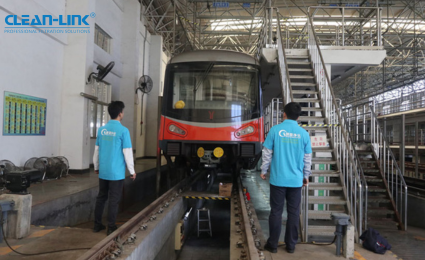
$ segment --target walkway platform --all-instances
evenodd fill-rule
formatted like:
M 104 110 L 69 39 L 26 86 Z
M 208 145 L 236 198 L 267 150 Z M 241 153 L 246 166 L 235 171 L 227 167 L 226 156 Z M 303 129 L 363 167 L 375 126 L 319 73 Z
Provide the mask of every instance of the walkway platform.
M 407 231 L 400 231 L 392 227 L 373 226 L 380 232 L 382 236 L 386 238 L 392 246 L 392 250 L 383 255 L 376 254 L 365 249 L 360 244 L 356 244 L 354 259 L 363 260 L 419 260 L 424 259 L 425 253 L 425 230 L 420 228 L 411 227 L 409 226 Z M 241 174 L 243 184 L 249 193 L 265 238 L 266 240 L 269 235 L 268 220 L 270 209 L 269 203 L 270 189 L 269 182 L 261 179 L 259 171 L 246 171 Z M 288 254 L 283 246 L 279 246 L 277 254 L 272 254 L 267 251 L 264 251 L 266 259 L 277 260 L 322 259 L 344 259 L 335 255 L 335 245 L 323 246 L 308 244 L 297 244 L 294 254 Z M 281 235 L 279 241 L 284 241 L 285 228 L 287 217 L 286 207 L 284 210 Z
M 106 237 L 106 230 L 96 233 L 92 233 L 94 205 L 98 190 L 98 176 L 92 169 L 88 174 L 72 174 L 57 180 L 47 180 L 42 183 L 32 184 L 28 191 L 33 195 L 32 218 L 30 235 L 22 239 L 7 239 L 12 247 L 23 253 L 35 253 L 74 248 L 90 248 Z M 124 186 L 123 197 L 120 205 L 121 211 L 117 218 L 117 226 L 122 225 L 155 199 L 155 189 L 156 171 L 156 159 L 142 159 L 135 162 L 135 170 L 139 175 L 134 182 L 128 178 L 128 171 Z M 0 245 L 0 259 L 7 259 L 75 259 L 88 250 L 80 250 L 34 256 L 22 256 L 11 251 L 4 241 Z M 133 185 L 137 185 L 138 189 L 132 189 Z M 106 223 L 106 216 L 104 222 Z

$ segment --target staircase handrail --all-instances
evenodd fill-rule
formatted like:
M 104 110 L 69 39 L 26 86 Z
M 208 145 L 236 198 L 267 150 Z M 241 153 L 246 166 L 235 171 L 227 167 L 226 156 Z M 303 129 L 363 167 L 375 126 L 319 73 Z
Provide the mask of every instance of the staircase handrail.
M 283 60 L 284 66 L 286 77 L 286 85 L 282 78 L 285 75 L 281 75 L 280 80 L 281 78 L 282 90 L 282 95 L 285 106 L 288 102 L 288 97 L 290 97 L 290 102 L 293 102 L 292 88 L 289 76 L 289 69 L 288 67 L 286 54 L 284 44 L 282 32 L 282 29 L 280 21 L 280 16 L 282 16 L 279 12 L 278 8 L 274 8 L 276 9 L 276 15 L 279 34 L 279 41 L 278 56 L 279 54 L 279 49 L 283 54 Z M 279 57 L 278 59 L 278 63 L 280 61 Z
M 378 147 L 382 149 L 381 155 L 383 159 L 379 160 L 381 166 L 383 171 L 383 178 L 387 181 L 390 191 L 390 195 L 395 203 L 396 208 L 399 212 L 404 213 L 404 218 L 403 222 L 404 226 L 404 230 L 407 230 L 407 197 L 408 187 L 405 181 L 401 170 L 390 147 L 386 136 L 384 136 L 382 129 L 374 111 L 373 105 L 368 108 L 370 109 L 372 124 L 371 129 L 371 142 L 374 143 L 374 142 L 378 143 Z M 385 164 L 390 162 L 388 161 L 391 159 L 393 168 L 394 167 L 396 172 L 395 189 L 396 200 L 393 199 L 394 193 L 394 189 L 393 185 L 390 186 L 388 182 L 389 181 L 390 172 L 385 172 L 387 168 Z M 400 192 L 403 187 L 405 191 L 404 196 L 404 211 L 402 200 L 398 200 L 398 188 L 397 186 L 400 181 Z M 374 123 L 377 127 L 372 127 Z M 393 174 L 392 172 L 392 177 L 394 177 Z M 394 180 L 391 181 L 394 182 Z
M 326 69 L 325 64 L 315 31 L 311 16 L 308 16 L 308 31 L 309 35 L 308 40 L 308 47 L 309 51 L 313 52 L 315 47 L 320 58 L 314 61 L 320 66 L 322 71 L 318 73 L 323 73 L 327 84 L 323 84 L 325 89 L 320 89 L 320 82 L 318 82 L 319 86 L 319 93 L 323 96 L 321 96 L 323 108 L 328 122 L 331 135 L 336 137 L 336 142 L 341 141 L 342 146 L 335 146 L 337 150 L 337 160 L 339 163 L 339 169 L 343 178 L 343 183 L 346 189 L 346 196 L 349 203 L 350 214 L 354 223 L 358 235 L 362 233 L 363 229 L 363 220 L 368 218 L 364 214 L 364 207 L 368 207 L 363 202 L 363 196 L 367 198 L 367 193 L 363 193 L 363 186 L 365 185 L 366 181 L 361 172 L 360 162 L 356 160 L 353 149 L 352 141 L 348 137 L 344 128 L 345 123 L 342 119 L 340 112 L 327 70 Z M 313 66 L 315 66 L 314 62 L 312 59 L 313 69 L 319 70 Z M 340 132 L 338 129 L 338 122 L 340 125 Z M 317 72 L 314 76 L 318 77 Z M 346 173 L 342 173 L 345 169 Z M 357 186 L 359 190 L 357 194 Z M 356 202 L 359 207 L 356 207 Z

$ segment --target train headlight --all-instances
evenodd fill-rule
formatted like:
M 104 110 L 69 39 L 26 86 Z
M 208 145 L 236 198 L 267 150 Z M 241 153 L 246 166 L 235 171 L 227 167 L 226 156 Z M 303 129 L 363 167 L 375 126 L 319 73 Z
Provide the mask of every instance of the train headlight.
M 199 147 L 197 151 L 197 155 L 200 159 L 201 158 L 204 156 L 205 152 L 204 148 L 203 147 Z
M 253 134 L 255 132 L 255 128 L 252 126 L 248 126 L 237 130 L 235 133 L 236 137 L 239 138 L 245 137 L 247 135 Z
M 175 133 L 179 135 L 186 135 L 186 131 L 177 126 L 173 124 L 170 124 L 168 128 L 169 131 L 173 133 Z
M 224 154 L 224 150 L 220 147 L 216 147 L 213 152 L 214 156 L 217 158 L 221 158 Z

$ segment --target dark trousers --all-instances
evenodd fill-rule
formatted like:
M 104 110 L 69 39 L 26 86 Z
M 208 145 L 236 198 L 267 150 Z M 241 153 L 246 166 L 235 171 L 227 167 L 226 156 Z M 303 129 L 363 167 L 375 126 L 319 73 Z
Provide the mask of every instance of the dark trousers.
M 270 203 L 271 209 L 269 219 L 269 232 L 270 236 L 267 242 L 271 248 L 277 248 L 281 231 L 282 219 L 283 208 L 286 200 L 288 217 L 286 225 L 285 240 L 286 248 L 290 249 L 294 249 L 298 239 L 299 218 L 301 197 L 301 188 L 278 187 L 270 184 Z
M 119 204 L 123 188 L 124 180 L 111 181 L 109 180 L 99 179 L 99 191 L 98 195 L 96 199 L 95 212 L 95 224 L 101 224 L 102 220 L 102 216 L 106 202 L 109 198 L 108 209 L 108 227 L 115 227 Z

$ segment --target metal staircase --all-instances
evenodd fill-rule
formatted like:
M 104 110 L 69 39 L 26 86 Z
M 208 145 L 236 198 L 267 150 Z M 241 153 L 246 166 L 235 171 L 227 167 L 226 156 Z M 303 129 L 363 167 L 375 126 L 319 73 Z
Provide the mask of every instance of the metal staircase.
M 407 187 L 400 169 L 384 135 L 383 134 L 378 121 L 373 111 L 373 104 L 363 105 L 349 108 L 344 111 L 348 122 L 346 126 L 350 133 L 351 139 L 355 141 L 356 145 L 356 151 L 360 159 L 368 186 L 367 215 L 367 224 L 376 227 L 392 227 L 404 230 L 407 228 Z
M 356 226 L 357 236 L 361 233 L 365 224 L 365 190 L 363 186 L 366 182 L 360 166 L 360 162 L 356 156 L 354 147 L 344 127 L 344 122 L 341 117 L 338 105 L 336 101 L 317 41 L 311 21 L 308 28 L 309 36 L 308 50 L 291 50 L 285 51 L 279 13 L 278 14 L 278 31 L 280 35 L 278 42 L 278 62 L 282 89 L 283 105 L 292 102 L 299 102 L 302 107 L 302 114 L 299 119 L 299 123 L 308 131 L 314 143 L 312 165 L 313 169 L 308 188 L 303 188 L 301 219 L 302 241 L 317 240 L 325 241 L 334 238 L 335 227 L 330 215 L 335 212 L 344 212 L 351 216 L 351 223 Z M 316 144 L 315 139 L 319 140 Z

